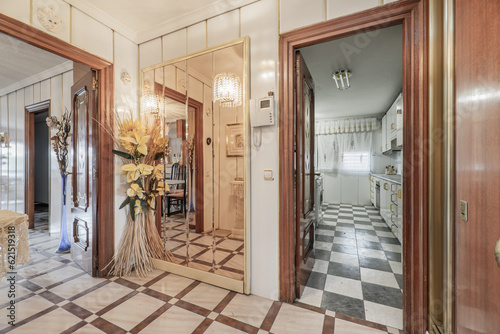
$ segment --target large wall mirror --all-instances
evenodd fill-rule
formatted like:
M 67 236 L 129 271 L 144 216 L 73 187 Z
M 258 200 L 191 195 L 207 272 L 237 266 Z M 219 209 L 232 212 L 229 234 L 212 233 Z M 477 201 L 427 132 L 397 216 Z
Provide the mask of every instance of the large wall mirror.
M 249 168 L 248 65 L 249 45 L 248 38 L 242 38 L 235 41 L 180 58 L 142 69 L 142 96 L 153 92 L 165 98 L 165 114 L 161 119 L 164 124 L 165 134 L 169 139 L 165 161 L 165 179 L 171 190 L 161 199 L 162 209 L 157 211 L 157 222 L 166 249 L 173 254 L 172 261 L 154 260 L 157 268 L 203 281 L 239 292 L 249 293 L 248 250 L 249 243 L 246 239 L 248 235 Z

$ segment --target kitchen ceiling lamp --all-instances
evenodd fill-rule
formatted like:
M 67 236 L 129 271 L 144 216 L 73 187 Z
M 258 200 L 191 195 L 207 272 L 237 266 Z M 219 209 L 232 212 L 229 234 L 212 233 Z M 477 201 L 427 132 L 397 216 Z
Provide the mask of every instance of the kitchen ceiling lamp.
M 242 105 L 242 86 L 240 78 L 233 73 L 220 73 L 215 76 L 214 81 L 214 101 L 220 101 L 221 106 L 228 107 L 236 107 Z
M 333 78 L 336 84 L 338 90 L 344 90 L 350 88 L 350 84 L 349 77 L 351 77 L 351 72 L 345 69 L 344 69 L 336 71 L 333 75 Z

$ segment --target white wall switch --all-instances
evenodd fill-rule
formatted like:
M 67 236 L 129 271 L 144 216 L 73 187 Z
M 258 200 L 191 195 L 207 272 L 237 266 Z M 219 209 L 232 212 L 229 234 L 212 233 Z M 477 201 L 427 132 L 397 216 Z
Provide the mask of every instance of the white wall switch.
M 271 170 L 264 170 L 264 179 L 267 180 L 274 180 L 273 173 L 273 171 Z

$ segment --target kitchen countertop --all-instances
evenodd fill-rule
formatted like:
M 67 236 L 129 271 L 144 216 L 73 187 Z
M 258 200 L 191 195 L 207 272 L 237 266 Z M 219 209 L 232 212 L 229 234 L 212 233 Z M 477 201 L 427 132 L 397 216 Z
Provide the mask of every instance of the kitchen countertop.
M 387 181 L 399 184 L 400 186 L 402 183 L 401 175 L 397 174 L 395 175 L 379 174 L 375 174 L 371 173 L 372 176 L 375 177 L 386 180 Z

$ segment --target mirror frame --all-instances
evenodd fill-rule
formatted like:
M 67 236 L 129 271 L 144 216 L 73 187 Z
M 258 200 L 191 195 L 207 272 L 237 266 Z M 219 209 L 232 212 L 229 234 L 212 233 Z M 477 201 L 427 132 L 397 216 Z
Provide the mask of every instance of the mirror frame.
M 244 222 L 244 274 L 243 281 L 185 266 L 157 259 L 153 259 L 155 268 L 200 281 L 241 293 L 250 294 L 250 195 L 250 137 L 251 133 L 250 128 L 249 106 L 250 88 L 249 83 L 250 69 L 249 37 L 245 36 L 235 40 L 208 48 L 190 54 L 166 61 L 140 69 L 140 85 L 142 94 L 144 78 L 144 73 L 169 65 L 184 61 L 223 49 L 241 44 L 243 48 L 243 77 L 242 81 L 243 89 L 243 112 L 245 144 L 244 151 Z

